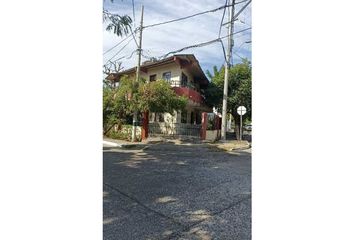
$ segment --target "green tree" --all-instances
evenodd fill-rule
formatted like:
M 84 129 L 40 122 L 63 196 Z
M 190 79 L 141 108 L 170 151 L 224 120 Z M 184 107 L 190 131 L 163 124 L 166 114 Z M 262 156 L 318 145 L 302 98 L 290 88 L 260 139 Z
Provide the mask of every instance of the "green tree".
M 113 14 L 107 11 L 108 10 L 103 10 L 103 22 L 107 23 L 106 30 L 112 32 L 118 36 L 120 36 L 127 35 L 131 30 L 131 26 L 132 20 L 128 15 L 124 15 L 122 16 L 117 14 Z
M 121 36 L 126 35 L 131 31 L 132 19 L 127 15 L 111 14 L 108 10 L 104 9 L 102 14 L 104 23 L 107 23 L 106 30 L 112 32 L 118 36 Z M 115 1 L 111 0 L 111 3 Z
M 228 113 L 231 113 L 238 127 L 240 118 L 237 112 L 237 107 L 244 105 L 247 109 L 247 113 L 243 116 L 243 120 L 251 121 L 252 113 L 252 70 L 251 63 L 245 58 L 242 63 L 234 65 L 230 69 L 229 73 L 228 92 L 228 96 L 227 103 Z M 206 91 L 206 103 L 211 107 L 215 106 L 219 109 L 222 109 L 223 90 L 224 84 L 224 76 L 225 70 L 223 66 L 218 70 L 216 66 L 214 66 L 212 75 L 208 70 L 206 75 L 211 79 L 211 83 Z M 235 133 L 238 134 L 238 131 Z
M 119 87 L 113 88 L 106 85 L 103 90 L 103 112 L 104 134 L 105 134 L 110 130 L 113 125 L 126 123 L 130 120 L 134 110 L 138 110 L 141 113 L 146 111 L 157 112 L 164 112 L 173 114 L 174 110 L 178 111 L 184 109 L 187 103 L 187 99 L 184 97 L 178 96 L 167 82 L 163 80 L 159 80 L 152 82 L 145 82 L 143 79 L 138 82 L 133 83 L 131 80 L 125 77 L 121 79 Z

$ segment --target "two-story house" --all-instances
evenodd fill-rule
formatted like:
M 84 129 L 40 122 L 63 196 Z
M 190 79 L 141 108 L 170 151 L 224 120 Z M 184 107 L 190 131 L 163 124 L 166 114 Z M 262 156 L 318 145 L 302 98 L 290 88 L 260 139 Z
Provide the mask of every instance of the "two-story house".
M 184 111 L 177 112 L 173 115 L 166 113 L 150 113 L 149 120 L 150 123 L 158 122 L 162 123 L 176 123 L 197 125 L 201 123 L 201 112 L 211 112 L 212 110 L 205 105 L 205 98 L 203 92 L 207 88 L 209 81 L 202 70 L 198 61 L 193 54 L 179 54 L 157 61 L 147 61 L 142 64 L 140 68 L 141 70 L 141 77 L 149 81 L 155 81 L 158 79 L 162 79 L 170 83 L 171 86 L 178 95 L 188 97 L 188 103 Z M 136 71 L 136 67 L 121 72 L 112 74 L 106 78 L 114 82 L 119 82 L 122 76 L 126 75 L 130 78 L 135 78 Z

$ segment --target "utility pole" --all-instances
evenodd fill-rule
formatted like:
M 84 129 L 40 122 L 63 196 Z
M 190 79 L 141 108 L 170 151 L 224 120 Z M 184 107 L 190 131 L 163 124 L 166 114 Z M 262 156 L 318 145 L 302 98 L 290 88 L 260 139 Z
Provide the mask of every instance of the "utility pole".
M 141 18 L 139 30 L 139 45 L 137 51 L 138 58 L 136 72 L 136 77 L 135 82 L 138 82 L 140 77 L 140 68 L 141 60 L 142 44 L 142 40 L 143 22 L 143 17 L 144 7 L 142 4 L 141 9 Z M 133 114 L 133 118 L 132 135 L 132 141 L 133 143 L 136 139 L 136 128 L 138 123 L 137 120 L 137 111 L 135 110 Z
M 222 116 L 221 137 L 222 140 L 226 140 L 226 134 L 227 114 L 227 107 L 228 87 L 229 72 L 230 64 L 230 60 L 232 56 L 233 39 L 232 35 L 233 31 L 233 22 L 235 0 L 232 0 L 232 3 L 231 10 L 229 10 L 229 16 L 228 37 L 228 44 L 226 58 L 225 66 L 224 85 L 223 97 Z

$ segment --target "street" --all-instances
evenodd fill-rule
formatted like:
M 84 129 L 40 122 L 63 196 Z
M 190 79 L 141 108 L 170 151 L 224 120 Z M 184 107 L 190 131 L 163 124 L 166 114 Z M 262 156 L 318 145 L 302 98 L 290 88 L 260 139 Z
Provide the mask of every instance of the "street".
M 246 240 L 251 239 L 251 149 L 237 152 L 226 152 L 215 149 L 205 144 L 177 143 L 162 143 L 150 145 L 146 149 L 128 150 L 115 148 L 103 150 L 103 236 L 105 240 L 156 239 L 171 239 L 175 240 L 190 239 L 234 239 Z

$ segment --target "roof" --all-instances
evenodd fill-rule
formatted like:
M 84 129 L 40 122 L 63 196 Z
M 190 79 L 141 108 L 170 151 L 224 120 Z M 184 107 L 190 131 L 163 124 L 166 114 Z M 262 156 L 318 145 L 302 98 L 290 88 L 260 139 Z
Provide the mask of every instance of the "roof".
M 165 65 L 172 63 L 177 63 L 181 68 L 181 69 L 185 68 L 189 70 L 200 84 L 203 85 L 208 85 L 209 81 L 205 75 L 199 64 L 198 60 L 195 58 L 194 54 L 178 54 L 161 60 L 155 61 L 147 61 L 143 63 L 140 67 L 141 71 L 146 72 L 148 71 L 148 69 Z M 136 72 L 136 67 L 133 67 L 118 73 L 112 73 L 105 78 L 112 81 L 119 81 L 121 76 L 126 75 L 128 75 Z

